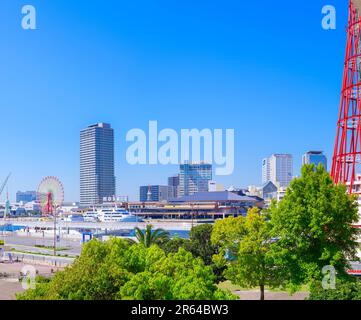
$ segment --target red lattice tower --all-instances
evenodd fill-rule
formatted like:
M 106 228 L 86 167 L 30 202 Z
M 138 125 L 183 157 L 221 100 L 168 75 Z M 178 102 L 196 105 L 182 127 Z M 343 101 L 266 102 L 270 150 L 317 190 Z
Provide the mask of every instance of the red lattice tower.
M 342 183 L 348 186 L 348 193 L 361 193 L 360 185 L 361 185 L 360 177 L 357 176 L 361 171 L 361 73 L 361 15 L 361 0 L 350 0 L 347 33 L 346 54 L 344 68 L 341 99 L 334 150 L 331 174 L 335 183 Z

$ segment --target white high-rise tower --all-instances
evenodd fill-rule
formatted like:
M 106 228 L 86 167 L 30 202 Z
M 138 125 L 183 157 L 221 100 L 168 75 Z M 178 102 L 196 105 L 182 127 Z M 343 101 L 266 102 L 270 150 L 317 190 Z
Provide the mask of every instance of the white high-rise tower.
M 288 154 L 274 154 L 267 158 L 263 159 L 262 166 L 262 184 L 269 182 L 267 181 L 271 181 L 278 187 L 288 187 L 293 177 L 293 160 L 292 155 Z

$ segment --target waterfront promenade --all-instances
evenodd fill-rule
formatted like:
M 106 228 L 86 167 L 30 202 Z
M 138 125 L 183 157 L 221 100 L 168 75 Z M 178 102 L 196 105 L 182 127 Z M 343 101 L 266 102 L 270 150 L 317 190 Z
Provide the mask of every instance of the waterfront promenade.
M 57 228 L 68 229 L 77 229 L 100 230 L 132 230 L 137 227 L 144 229 L 147 224 L 152 224 L 153 228 L 161 228 L 165 230 L 182 231 L 187 231 L 191 230 L 192 226 L 198 225 L 197 221 L 183 221 L 177 220 L 171 221 L 153 220 L 146 222 L 71 222 L 59 220 L 56 224 Z M 51 229 L 55 226 L 53 221 L 42 221 L 39 219 L 7 219 L 6 221 L 0 220 L 0 226 L 7 224 L 9 224 L 31 228 L 46 228 Z

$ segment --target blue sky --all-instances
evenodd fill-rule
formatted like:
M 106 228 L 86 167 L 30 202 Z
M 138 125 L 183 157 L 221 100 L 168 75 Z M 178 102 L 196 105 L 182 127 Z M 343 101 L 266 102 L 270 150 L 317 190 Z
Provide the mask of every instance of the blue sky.
M 27 1 L 5 0 L 0 4 L 0 118 L 0 181 L 11 171 L 13 175 L 9 183 L 9 191 L 12 198 L 17 190 L 34 190 L 44 175 L 56 175 L 64 182 L 66 201 L 79 200 L 79 130 L 95 122 L 110 122 L 115 130 L 116 145 L 116 170 L 118 194 L 137 198 L 139 184 L 165 184 L 167 176 L 179 171 L 176 166 L 129 166 L 124 159 L 128 145 L 125 140 L 126 132 L 133 128 L 147 129 L 149 120 L 157 120 L 159 128 L 199 128 L 235 128 L 235 170 L 232 176 L 214 178 L 225 185 L 244 186 L 261 183 L 261 159 L 273 153 L 292 153 L 294 157 L 294 173 L 299 174 L 302 153 L 311 149 L 325 150 L 330 162 L 335 134 L 344 56 L 347 4 L 341 0 L 278 1 L 184 0 L 180 1 L 164 0 L 141 1 L 103 0 L 31 0 Z M 37 31 L 26 31 L 21 28 L 21 6 L 32 3 L 37 9 Z M 334 5 L 337 11 L 337 30 L 326 31 L 321 28 L 322 7 L 329 4 Z

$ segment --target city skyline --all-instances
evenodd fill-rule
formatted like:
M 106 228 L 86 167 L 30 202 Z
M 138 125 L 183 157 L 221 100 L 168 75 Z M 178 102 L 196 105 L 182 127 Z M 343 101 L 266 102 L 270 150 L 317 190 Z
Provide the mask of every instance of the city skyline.
M 226 189 L 234 187 L 244 189 L 256 187 L 260 187 L 266 183 L 271 182 L 275 183 L 281 187 L 288 186 L 289 182 L 285 185 L 281 183 L 280 185 L 276 182 L 278 174 L 276 171 L 276 162 L 274 161 L 272 173 L 273 174 L 268 173 L 268 177 L 264 179 L 265 171 L 264 169 L 266 160 L 270 160 L 272 157 L 279 156 L 282 158 L 286 156 L 291 158 L 291 172 L 295 171 L 294 170 L 294 164 L 293 166 L 294 159 L 293 155 L 289 154 L 273 154 L 267 158 L 263 158 L 260 163 L 259 169 L 261 178 L 259 183 L 255 185 L 249 185 L 245 186 L 239 185 L 233 184 L 235 185 L 224 186 L 221 184 Z M 168 183 L 158 184 L 154 184 L 150 183 L 146 185 L 138 185 L 138 192 L 135 197 L 134 197 L 129 200 L 135 201 L 137 198 L 141 201 L 146 201 L 146 197 L 149 187 L 155 188 L 157 187 L 168 188 L 174 185 L 173 184 L 172 180 L 177 179 L 179 184 L 180 177 L 182 174 L 182 167 L 184 168 L 186 164 L 180 164 L 177 166 L 179 171 L 175 175 L 174 172 L 171 176 L 167 177 L 162 176 L 161 179 L 169 181 Z M 305 163 L 305 156 L 308 154 L 321 154 L 325 161 L 328 162 L 327 158 L 322 151 L 308 151 L 302 155 L 302 161 L 301 166 L 305 164 L 311 164 L 312 163 L 317 166 L 320 160 L 318 158 L 312 162 L 308 161 Z M 206 181 L 211 182 L 218 185 L 219 181 L 212 180 L 213 172 L 212 165 L 205 164 L 210 167 L 211 176 Z M 86 128 L 80 131 L 85 131 L 90 128 L 104 125 L 109 128 L 112 126 L 109 124 L 99 123 L 95 125 L 90 125 Z M 24 192 L 19 189 L 16 193 L 16 199 L 20 193 L 21 195 L 31 193 L 37 191 L 28 191 Z M 141 196 L 139 196 L 139 189 L 141 189 L 146 187 L 146 191 L 143 192 L 145 195 L 143 200 Z M 116 194 L 113 196 L 109 196 L 113 198 L 112 199 L 116 198 L 123 197 L 129 198 L 129 195 L 124 195 Z M 168 196 L 163 198 L 173 198 L 176 196 L 170 196 L 175 192 L 168 190 Z M 65 201 L 68 202 L 82 202 L 80 197 L 80 199 L 72 199 L 72 201 Z M 202 161 L 201 163 L 191 163 L 197 166 L 202 165 Z M 292 175 L 292 179 L 298 176 Z M 286 174 L 282 173 L 283 177 Z M 286 168 L 288 165 L 288 160 L 287 162 Z M 273 178 L 272 180 L 271 176 L 272 174 Z M 177 189 L 180 187 L 177 185 Z M 17 199 L 16 202 L 20 202 Z M 96 205 L 96 202 L 92 203 Z M 270 167 L 270 164 L 267 165 Z M 283 164 L 282 162 L 281 168 Z M 207 186 L 209 187 L 209 183 Z
M 256 4 L 227 1 L 220 12 L 215 3 L 197 4 L 186 1 L 181 4 L 168 4 L 162 1 L 121 5 L 113 0 L 111 6 L 98 8 L 96 0 L 86 11 L 82 9 L 86 2 L 71 3 L 32 1 L 39 14 L 37 30 L 28 32 L 21 29 L 17 18 L 21 1 L 16 0 L 4 5 L 0 26 L 7 31 L 3 39 L 7 45 L 0 55 L 6 63 L 0 83 L 3 91 L 0 100 L 5 120 L 0 129 L 3 139 L 1 147 L 11 156 L 0 159 L 0 177 L 5 178 L 8 172 L 13 172 L 8 188 L 12 200 L 18 190 L 34 190 L 44 176 L 56 175 L 64 182 L 66 201 L 79 200 L 78 131 L 93 122 L 110 122 L 115 129 L 115 159 L 117 182 L 117 194 L 137 198 L 139 185 L 165 185 L 167 177 L 178 171 L 176 166 L 130 166 L 125 161 L 126 132 L 134 128 L 146 129 L 149 121 L 157 120 L 162 128 L 172 128 L 179 132 L 183 128 L 235 128 L 235 170 L 232 176 L 213 178 L 225 186 L 260 185 L 260 161 L 271 153 L 289 153 L 294 155 L 294 174 L 298 176 L 303 153 L 309 150 L 324 150 L 330 165 L 337 118 L 345 41 L 346 9 L 342 1 L 334 1 L 337 12 L 337 30 L 325 31 L 320 27 L 322 2 L 291 4 L 285 9 L 279 4 L 262 1 L 262 16 L 275 18 L 273 25 L 267 25 L 267 19 L 255 22 L 250 14 L 258 9 Z M 98 19 L 103 27 L 96 29 L 88 22 Z M 268 84 L 260 87 L 260 79 Z M 251 37 L 248 31 L 251 27 L 254 32 Z M 262 59 L 264 49 L 268 59 Z M 258 44 L 261 36 L 264 45 Z M 318 130 L 321 122 L 324 129 Z

